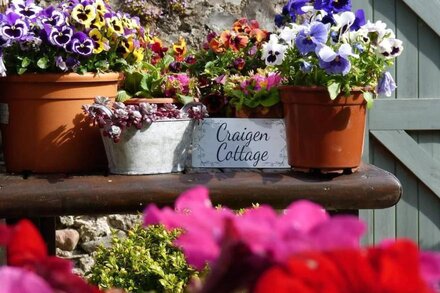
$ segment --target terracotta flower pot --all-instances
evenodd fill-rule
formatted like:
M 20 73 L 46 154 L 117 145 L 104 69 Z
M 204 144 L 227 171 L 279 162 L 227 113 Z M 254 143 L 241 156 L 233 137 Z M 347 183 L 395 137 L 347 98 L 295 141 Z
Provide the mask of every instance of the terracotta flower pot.
M 15 172 L 30 171 L 38 173 L 67 173 L 92 171 L 105 169 L 106 157 L 98 129 L 90 124 L 82 113 L 81 105 L 92 103 L 95 96 L 105 96 L 114 98 L 116 96 L 118 83 L 122 76 L 117 73 L 109 73 L 96 75 L 91 73 L 82 75 L 70 73 L 68 74 L 27 74 L 20 76 L 11 76 L 0 79 L 0 86 L 2 90 L 0 94 L 1 126 L 6 167 L 8 172 Z
M 286 135 L 289 165 L 296 169 L 305 170 L 318 169 L 322 171 L 341 171 L 347 169 L 355 170 L 360 165 L 363 147 L 366 111 L 366 103 L 360 90 L 354 90 L 349 96 L 339 95 L 335 100 L 331 100 L 326 89 L 315 87 L 302 87 L 284 86 L 279 89 L 284 108 L 284 116 L 286 127 Z
M 139 105 L 139 103 L 152 103 L 157 104 L 178 103 L 177 99 L 175 98 L 132 98 L 125 101 L 124 100 L 124 104 L 129 105 Z

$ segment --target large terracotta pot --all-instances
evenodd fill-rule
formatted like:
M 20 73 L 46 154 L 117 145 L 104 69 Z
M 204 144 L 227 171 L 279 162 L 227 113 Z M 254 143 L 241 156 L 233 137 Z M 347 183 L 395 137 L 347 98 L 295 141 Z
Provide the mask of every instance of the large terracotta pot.
M 326 89 L 317 87 L 302 87 L 284 86 L 279 89 L 284 108 L 284 116 L 286 127 L 286 135 L 289 165 L 294 168 L 302 170 L 341 171 L 347 169 L 355 170 L 360 165 L 363 148 L 365 126 L 366 104 L 361 89 L 352 91 L 349 96 L 339 95 L 335 100 L 331 100 Z
M 6 167 L 8 172 L 18 172 L 29 171 L 39 173 L 65 173 L 84 172 L 105 169 L 106 158 L 98 128 L 91 126 L 82 113 L 81 106 L 85 104 L 91 104 L 95 96 L 105 96 L 113 98 L 116 96 L 118 83 L 122 76 L 117 73 L 109 73 L 96 75 L 91 73 L 82 75 L 71 73 L 67 74 L 27 74 L 20 76 L 12 76 L 0 79 L 1 93 L 0 91 L 1 128 Z

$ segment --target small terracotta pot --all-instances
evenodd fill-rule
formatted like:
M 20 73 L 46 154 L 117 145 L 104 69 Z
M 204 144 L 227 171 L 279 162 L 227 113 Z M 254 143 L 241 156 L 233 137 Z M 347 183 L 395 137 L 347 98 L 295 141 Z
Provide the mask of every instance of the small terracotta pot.
M 258 106 L 254 108 L 250 108 L 245 106 L 242 106 L 240 110 L 236 109 L 235 110 L 235 117 L 240 118 L 283 118 L 283 106 L 281 102 L 277 104 L 276 104 L 271 107 L 268 107 Z
M 66 74 L 30 74 L 0 78 L 0 103 L 2 115 L 1 128 L 6 167 L 8 172 L 15 172 L 30 171 L 38 173 L 71 173 L 104 170 L 106 165 L 106 157 L 98 128 L 91 125 L 82 112 L 82 104 L 92 104 L 95 96 L 104 96 L 112 98 L 116 96 L 118 83 L 122 76 L 118 73 L 95 74 L 89 73 L 82 75 L 74 73 Z
M 326 89 L 318 87 L 305 87 L 283 86 L 278 89 L 284 106 L 284 118 L 286 126 L 286 135 L 288 154 L 288 162 L 294 168 L 302 170 L 319 169 L 323 171 L 341 171 L 347 169 L 355 170 L 360 165 L 363 148 L 366 111 L 366 102 L 360 89 L 353 90 L 349 96 L 339 95 L 335 100 L 331 100 Z

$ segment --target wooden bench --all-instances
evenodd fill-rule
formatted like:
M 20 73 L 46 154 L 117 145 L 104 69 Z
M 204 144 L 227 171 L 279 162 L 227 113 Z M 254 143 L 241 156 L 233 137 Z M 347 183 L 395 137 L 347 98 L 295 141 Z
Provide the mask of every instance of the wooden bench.
M 341 210 L 355 212 L 360 209 L 374 209 L 391 207 L 399 201 L 402 191 L 401 184 L 394 175 L 372 165 L 363 164 L 357 173 L 340 175 L 305 174 L 288 170 L 232 170 L 207 170 L 203 169 L 193 170 L 185 173 L 138 176 L 105 175 L 101 174 L 82 176 L 52 175 L 39 175 L 21 176 L 4 174 L 0 174 L 0 218 L 15 218 L 30 217 L 39 219 L 40 227 L 50 247 L 50 251 L 54 252 L 55 217 L 61 215 L 83 215 L 121 213 L 130 213 L 142 211 L 148 203 L 155 203 L 160 206 L 171 205 L 180 193 L 195 185 L 203 185 L 208 186 L 213 204 L 220 204 L 233 208 L 249 207 L 252 203 L 268 204 L 276 208 L 284 208 L 293 201 L 301 199 L 308 199 L 320 204 L 329 210 Z

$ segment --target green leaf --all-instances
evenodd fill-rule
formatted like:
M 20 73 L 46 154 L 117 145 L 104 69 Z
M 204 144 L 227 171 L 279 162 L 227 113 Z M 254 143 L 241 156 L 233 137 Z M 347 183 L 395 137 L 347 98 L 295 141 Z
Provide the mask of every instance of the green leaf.
M 149 79 L 147 75 L 143 75 L 142 79 L 141 80 L 139 85 L 141 90 L 142 89 L 144 91 L 150 91 L 150 88 Z
M 41 69 L 47 69 L 49 66 L 48 62 L 49 62 L 47 57 L 44 57 L 40 58 L 37 62 L 37 66 Z
M 329 81 L 328 84 L 327 89 L 329 93 L 331 99 L 334 100 L 338 96 L 341 91 L 341 84 L 332 80 L 333 81 Z
M 27 57 L 24 57 L 21 64 L 22 67 L 26 67 L 31 63 L 31 59 Z
M 144 75 L 142 73 L 138 72 L 134 72 L 126 75 L 124 87 L 124 88 L 128 93 L 132 94 L 139 90 L 141 81 L 144 77 Z
M 278 90 L 279 89 L 273 88 L 271 90 L 264 95 L 260 101 L 260 104 L 265 107 L 270 107 L 280 102 L 280 99 Z
M 24 74 L 27 70 L 27 68 L 23 67 L 22 67 L 18 69 L 17 72 L 20 76 L 21 75 Z
M 123 102 L 131 98 L 131 97 L 125 90 L 121 90 L 117 92 L 116 101 L 119 102 Z
M 367 103 L 367 108 L 370 109 L 372 108 L 374 101 L 374 97 L 375 97 L 374 93 L 370 92 L 365 92 L 364 91 L 363 96 Z
M 194 101 L 194 97 L 180 94 L 178 94 L 178 98 L 179 102 L 180 102 L 185 105 L 186 104 L 187 104 Z

